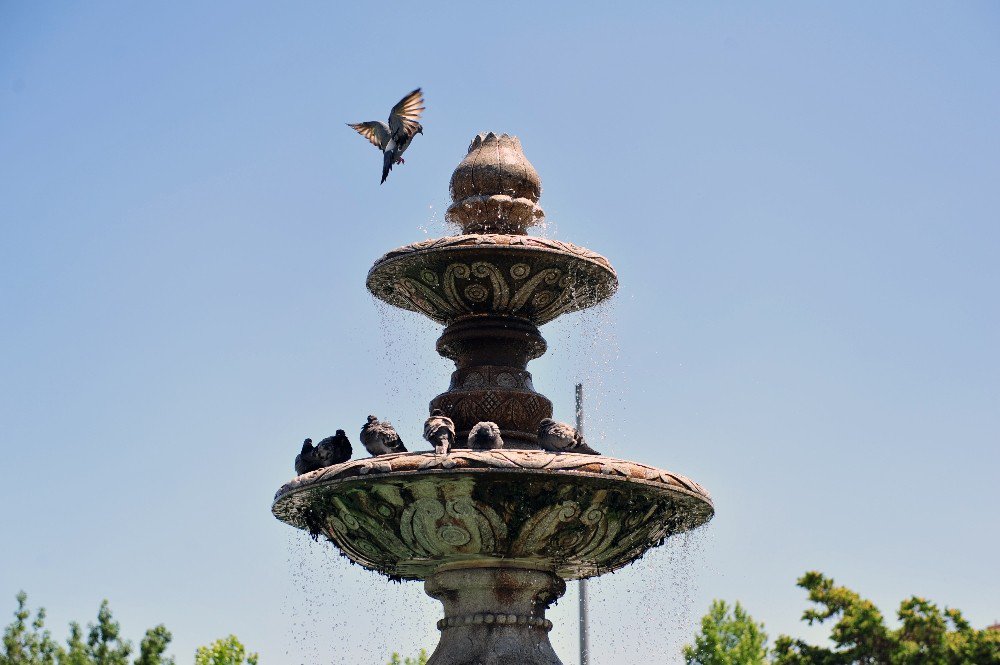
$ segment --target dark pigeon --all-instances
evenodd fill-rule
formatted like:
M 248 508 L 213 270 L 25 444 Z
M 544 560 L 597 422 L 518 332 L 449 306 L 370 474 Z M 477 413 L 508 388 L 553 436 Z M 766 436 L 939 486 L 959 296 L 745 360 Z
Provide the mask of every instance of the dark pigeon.
M 320 461 L 315 447 L 313 447 L 311 438 L 306 438 L 303 443 L 301 451 L 295 458 L 294 466 L 296 474 L 301 475 L 323 467 Z
M 338 429 L 334 436 L 328 437 L 322 440 L 316 447 L 317 454 L 324 467 L 342 463 L 350 460 L 352 453 L 352 447 L 350 442 L 344 431 Z

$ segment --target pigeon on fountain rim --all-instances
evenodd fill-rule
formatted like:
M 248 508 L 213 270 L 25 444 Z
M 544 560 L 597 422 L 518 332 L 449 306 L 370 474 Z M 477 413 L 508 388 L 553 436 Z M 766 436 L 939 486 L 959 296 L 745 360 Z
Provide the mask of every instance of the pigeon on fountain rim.
M 338 429 L 334 436 L 327 437 L 314 447 L 311 438 L 306 438 L 303 442 L 301 452 L 296 456 L 294 465 L 296 473 L 300 475 L 317 469 L 323 468 L 348 461 L 352 455 L 352 447 L 348 438 L 343 430 Z
M 455 426 L 453 421 L 449 417 L 445 416 L 441 409 L 434 409 L 425 423 L 423 435 L 426 440 L 434 445 L 436 454 L 447 454 L 454 444 L 455 440 Z
M 486 421 L 478 423 L 471 428 L 468 437 L 468 447 L 473 450 L 483 450 L 502 449 L 504 444 L 499 427 L 495 422 Z
M 548 418 L 540 421 L 538 429 L 538 442 L 544 449 L 556 452 L 571 452 L 596 455 L 601 454 L 586 443 L 581 433 L 568 424 L 557 422 Z
M 395 453 L 408 452 L 394 428 L 388 421 L 381 423 L 375 415 L 369 415 L 366 424 L 361 428 L 360 438 L 367 451 L 373 456 Z

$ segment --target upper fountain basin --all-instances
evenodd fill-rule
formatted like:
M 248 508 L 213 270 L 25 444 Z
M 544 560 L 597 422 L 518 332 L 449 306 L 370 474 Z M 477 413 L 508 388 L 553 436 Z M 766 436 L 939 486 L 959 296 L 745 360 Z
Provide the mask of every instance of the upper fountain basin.
M 440 323 L 449 324 L 464 317 L 478 315 L 514 316 L 541 325 L 565 313 L 591 307 L 608 298 L 618 289 L 617 275 L 608 260 L 599 254 L 566 242 L 517 234 L 467 234 L 423 241 L 393 250 L 375 262 L 367 277 L 367 285 L 372 294 L 394 306 L 422 313 Z

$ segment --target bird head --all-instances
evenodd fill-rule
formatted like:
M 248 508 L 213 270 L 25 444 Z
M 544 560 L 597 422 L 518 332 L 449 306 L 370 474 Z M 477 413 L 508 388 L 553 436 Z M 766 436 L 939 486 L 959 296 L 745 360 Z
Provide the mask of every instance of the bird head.
M 423 128 L 421 124 L 419 123 L 415 123 L 416 125 L 416 129 L 415 133 L 423 134 Z
M 367 417 L 367 421 L 369 424 L 378 422 L 378 417 L 374 415 L 370 415 Z
M 436 408 L 431 411 L 430 416 L 433 417 L 439 417 L 444 415 L 443 411 L 440 409 Z
M 549 418 L 543 418 L 539 423 L 539 428 L 547 427 L 555 423 L 555 421 Z
M 346 436 L 346 434 L 344 430 L 340 429 L 337 429 L 335 433 L 336 436 L 341 437 Z
M 312 445 L 312 440 L 311 438 L 307 438 L 303 441 L 302 450 L 305 451 L 311 449 Z

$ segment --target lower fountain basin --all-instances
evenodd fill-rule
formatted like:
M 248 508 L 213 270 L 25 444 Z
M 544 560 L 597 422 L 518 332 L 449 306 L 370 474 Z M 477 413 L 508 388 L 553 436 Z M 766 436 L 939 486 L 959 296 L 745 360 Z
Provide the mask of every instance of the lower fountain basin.
M 688 478 L 649 466 L 603 456 L 523 450 L 470 451 L 456 450 L 447 455 L 404 453 L 350 461 L 301 475 L 279 489 L 271 511 L 279 520 L 327 537 L 353 562 L 391 577 L 422 580 L 446 570 L 483 567 L 529 569 L 548 572 L 566 580 L 589 577 L 620 569 L 669 536 L 705 524 L 715 514 L 709 492 Z

